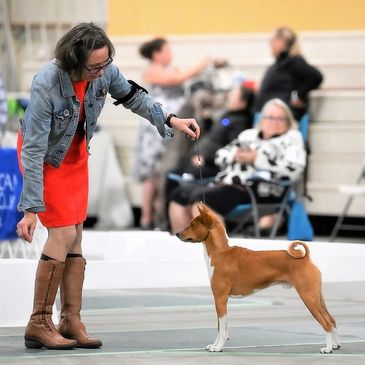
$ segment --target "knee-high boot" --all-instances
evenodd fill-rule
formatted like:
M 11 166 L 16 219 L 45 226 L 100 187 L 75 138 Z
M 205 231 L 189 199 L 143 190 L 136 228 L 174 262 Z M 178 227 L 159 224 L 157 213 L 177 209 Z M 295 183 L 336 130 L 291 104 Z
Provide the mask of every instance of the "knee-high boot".
M 81 255 L 76 256 L 76 257 L 69 255 L 66 259 L 64 272 L 60 287 L 61 293 L 61 315 L 59 327 L 59 331 L 64 337 L 76 340 L 78 344 L 78 347 L 87 348 L 98 348 L 102 346 L 102 342 L 98 339 L 89 335 L 86 331 L 84 324 L 81 321 L 80 312 L 82 305 L 82 290 L 83 286 L 86 261 Z
M 34 296 L 33 311 L 25 331 L 25 346 L 28 348 L 38 348 L 45 347 L 51 349 L 71 349 L 77 346 L 77 342 L 63 337 L 56 329 L 52 321 L 52 310 L 55 300 L 57 292 L 61 279 L 65 264 L 56 260 L 51 259 L 47 261 L 40 260 L 38 264 L 36 275 Z

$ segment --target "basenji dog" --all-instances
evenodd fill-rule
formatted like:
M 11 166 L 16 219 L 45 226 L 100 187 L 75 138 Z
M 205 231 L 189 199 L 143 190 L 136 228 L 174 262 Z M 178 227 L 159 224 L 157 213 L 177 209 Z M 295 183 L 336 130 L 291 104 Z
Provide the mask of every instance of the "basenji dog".
M 336 322 L 327 309 L 322 293 L 321 271 L 311 261 L 308 247 L 304 242 L 296 241 L 291 242 L 287 250 L 254 251 L 241 247 L 229 246 L 228 239 L 224 224 L 216 214 L 203 203 L 198 203 L 199 215 L 194 218 L 188 226 L 176 234 L 179 239 L 185 242 L 204 242 L 205 249 L 212 293 L 213 293 L 218 320 L 218 333 L 214 342 L 205 348 L 212 352 L 221 352 L 228 338 L 227 321 L 227 304 L 229 297 L 246 296 L 256 291 L 275 284 L 279 284 L 293 286 L 308 309 L 326 332 L 326 346 L 319 351 L 327 354 L 341 347 L 336 327 Z

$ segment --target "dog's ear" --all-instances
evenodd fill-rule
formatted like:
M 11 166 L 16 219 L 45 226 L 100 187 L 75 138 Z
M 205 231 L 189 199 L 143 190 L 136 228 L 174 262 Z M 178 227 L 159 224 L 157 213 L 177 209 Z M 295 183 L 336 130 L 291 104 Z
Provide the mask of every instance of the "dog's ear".
M 206 212 L 206 206 L 201 202 L 199 202 L 197 206 L 198 210 L 200 214 L 200 215 L 204 215 Z

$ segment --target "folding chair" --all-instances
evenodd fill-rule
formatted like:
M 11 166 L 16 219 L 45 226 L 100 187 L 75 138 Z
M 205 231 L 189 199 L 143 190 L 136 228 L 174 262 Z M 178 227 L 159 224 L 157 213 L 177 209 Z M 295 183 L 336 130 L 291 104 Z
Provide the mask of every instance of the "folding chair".
M 334 241 L 337 235 L 340 230 L 348 230 L 365 231 L 365 227 L 362 225 L 351 224 L 347 224 L 343 223 L 352 204 L 356 196 L 365 196 L 365 159 L 359 176 L 355 184 L 349 185 L 340 185 L 338 188 L 340 193 L 348 194 L 349 196 L 345 204 L 344 208 L 342 212 L 339 216 L 332 231 L 330 236 L 329 241 Z
M 279 228 L 285 213 L 289 215 L 292 203 L 294 202 L 296 194 L 295 191 L 296 182 L 288 181 L 278 181 L 268 180 L 261 177 L 253 177 L 245 186 L 246 189 L 250 197 L 250 203 L 246 204 L 239 204 L 230 212 L 224 217 L 225 220 L 236 223 L 236 226 L 231 233 L 236 233 L 242 231 L 244 232 L 244 225 L 252 220 L 256 239 L 261 237 L 259 222 L 260 217 L 276 213 L 274 224 L 271 229 L 269 237 L 272 238 L 276 237 Z M 258 203 L 252 188 L 252 183 L 263 183 L 286 190 L 280 201 L 273 203 Z

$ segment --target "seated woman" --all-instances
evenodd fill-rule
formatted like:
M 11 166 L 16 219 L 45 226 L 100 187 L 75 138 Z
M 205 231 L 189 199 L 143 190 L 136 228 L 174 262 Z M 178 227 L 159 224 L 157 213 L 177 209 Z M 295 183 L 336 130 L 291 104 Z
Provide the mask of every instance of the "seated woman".
M 249 203 L 250 199 L 244 184 L 259 171 L 264 170 L 270 175 L 270 179 L 297 180 L 303 171 L 306 163 L 306 154 L 301 134 L 297 129 L 296 123 L 290 110 L 286 104 L 279 99 L 272 99 L 265 104 L 262 110 L 260 121 L 255 129 L 247 129 L 240 133 L 237 139 L 217 151 L 215 158 L 215 162 L 221 171 L 217 174 L 213 185 L 182 185 L 172 192 L 169 205 L 169 217 L 172 233 L 176 233 L 188 224 L 197 213 L 196 204 L 202 200 L 203 192 L 206 204 L 223 217 L 239 204 Z M 258 202 L 279 202 L 285 192 L 284 186 L 281 190 L 276 185 L 274 190 L 266 182 L 256 182 L 253 187 Z

